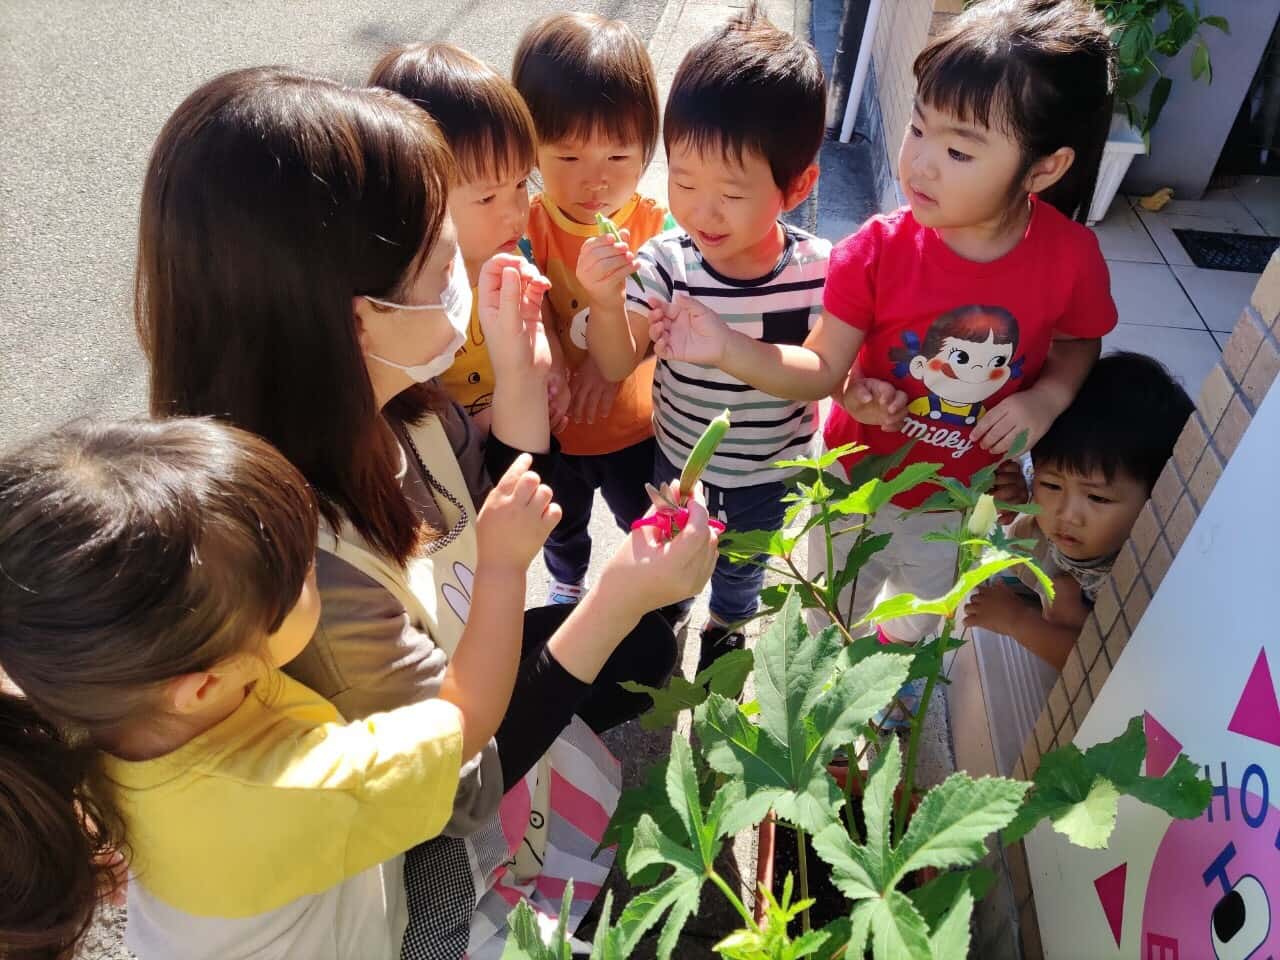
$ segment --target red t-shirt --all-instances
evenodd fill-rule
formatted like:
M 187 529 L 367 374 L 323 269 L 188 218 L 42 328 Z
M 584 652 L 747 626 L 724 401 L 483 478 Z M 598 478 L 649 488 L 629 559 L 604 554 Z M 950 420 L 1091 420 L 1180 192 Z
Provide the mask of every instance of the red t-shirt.
M 968 438 L 975 423 L 1001 400 L 1036 383 L 1055 332 L 1078 338 L 1099 338 L 1114 327 L 1118 312 L 1110 295 L 1108 271 L 1093 232 L 1034 197 L 1026 235 L 1012 251 L 994 262 L 980 263 L 965 259 L 946 246 L 933 229 L 919 226 L 908 208 L 875 217 L 833 248 L 824 295 L 825 310 L 867 334 L 857 359 L 864 376 L 892 382 L 909 396 L 908 418 L 901 434 L 858 423 L 837 404 L 823 429 L 828 448 L 855 441 L 869 446 L 869 453 L 889 453 L 913 437 L 917 442 L 906 462 L 941 462 L 943 474 L 967 482 L 973 473 L 997 459 Z M 918 506 L 932 490 L 905 493 L 894 502 L 903 507 Z

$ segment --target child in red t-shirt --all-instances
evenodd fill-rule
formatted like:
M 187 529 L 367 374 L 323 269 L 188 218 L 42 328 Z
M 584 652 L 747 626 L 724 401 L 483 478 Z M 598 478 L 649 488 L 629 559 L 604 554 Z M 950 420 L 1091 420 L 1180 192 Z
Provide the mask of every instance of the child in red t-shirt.
M 944 475 L 967 481 L 974 471 L 1002 457 L 1024 431 L 1033 445 L 1071 401 L 1100 352 L 1100 339 L 1117 321 L 1106 266 L 1092 232 L 1063 213 L 1087 210 L 1111 116 L 1112 50 L 1101 18 L 1085 0 L 990 0 L 971 9 L 923 50 L 913 65 L 919 89 L 897 162 L 900 183 L 910 205 L 871 220 L 832 251 L 821 319 L 802 347 L 764 343 L 741 336 L 696 302 L 686 301 L 674 310 L 652 312 L 657 356 L 715 365 L 760 389 L 784 398 L 817 399 L 846 384 L 841 401 L 824 427 L 828 447 L 856 441 L 881 454 L 915 439 L 907 461 L 941 462 Z M 927 596 L 945 592 L 954 574 L 954 548 L 919 541 L 939 520 L 886 510 L 878 521 L 895 539 L 861 570 L 855 615 L 865 613 L 878 598 L 905 591 Z M 915 616 L 890 623 L 889 636 L 909 643 L 931 630 L 937 618 Z M 915 507 L 924 497 L 917 492 L 894 501 L 898 508 Z M 811 551 L 811 570 L 825 566 L 825 545 Z

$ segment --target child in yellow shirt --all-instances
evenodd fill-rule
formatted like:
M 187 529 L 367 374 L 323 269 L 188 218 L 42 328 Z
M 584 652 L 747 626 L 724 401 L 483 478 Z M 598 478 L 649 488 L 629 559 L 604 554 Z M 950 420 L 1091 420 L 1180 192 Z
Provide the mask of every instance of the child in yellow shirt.
M 393 49 L 374 67 L 368 83 L 397 92 L 424 108 L 439 125 L 457 164 L 449 195 L 448 209 L 473 289 L 472 312 L 467 338 L 451 366 L 437 381 L 487 434 L 495 379 L 477 312 L 479 298 L 475 286 L 483 264 L 498 252 L 530 254 L 525 234 L 530 208 L 528 181 L 535 159 L 536 130 L 523 100 L 511 83 L 473 55 L 447 42 L 428 42 Z M 560 363 L 549 381 L 550 418 L 554 430 L 564 424 L 570 399 Z
M 558 434 L 563 455 L 553 485 L 564 515 L 543 551 L 552 580 L 549 601 L 573 603 L 582 596 L 592 548 L 588 525 L 597 488 L 624 531 L 651 506 L 643 484 L 652 475 L 654 459 L 652 404 L 653 360 L 642 363 L 620 384 L 607 380 L 586 351 L 589 311 L 579 275 L 585 266 L 580 257 L 585 240 L 598 235 L 597 213 L 612 219 L 634 250 L 673 224 L 663 206 L 635 191 L 656 147 L 659 125 L 658 95 L 652 65 L 644 46 L 626 24 L 583 13 L 553 14 L 534 24 L 520 39 L 513 66 L 513 81 L 528 106 L 537 134 L 537 164 L 544 190 L 531 201 L 528 230 L 534 261 L 549 279 L 552 320 L 570 376 L 570 421 Z

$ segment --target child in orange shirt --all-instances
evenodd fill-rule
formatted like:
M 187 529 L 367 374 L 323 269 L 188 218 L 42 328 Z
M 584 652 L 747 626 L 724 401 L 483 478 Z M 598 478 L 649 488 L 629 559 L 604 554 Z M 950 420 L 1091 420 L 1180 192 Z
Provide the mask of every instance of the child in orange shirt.
M 544 18 L 523 34 L 515 56 L 512 79 L 528 106 L 538 135 L 537 164 L 545 189 L 531 203 L 528 233 L 536 265 L 551 281 L 552 320 L 570 376 L 570 421 L 558 434 L 563 455 L 553 485 L 564 516 L 543 549 L 552 580 L 550 602 L 577 602 L 583 592 L 592 547 L 588 527 L 595 490 L 599 490 L 624 531 L 652 505 L 643 487 L 653 470 L 652 390 L 653 360 L 647 360 L 619 384 L 608 381 L 587 353 L 588 308 L 579 276 L 590 257 L 583 254 L 584 241 L 599 235 L 596 214 L 610 216 L 634 250 L 673 224 L 663 206 L 635 191 L 656 147 L 659 125 L 658 93 L 646 48 L 625 24 L 589 14 L 563 13 Z
M 466 342 L 459 350 L 451 367 L 438 377 L 439 384 L 487 433 L 495 379 L 478 317 L 478 294 L 475 287 L 482 265 L 497 252 L 529 252 L 524 234 L 529 218 L 528 180 L 535 160 L 536 133 L 525 102 L 511 83 L 473 55 L 447 42 L 418 43 L 392 50 L 374 67 L 369 83 L 399 93 L 425 109 L 439 125 L 457 164 L 447 206 L 473 289 L 473 308 Z M 551 423 L 554 430 L 566 421 L 569 397 L 562 373 L 554 372 L 548 384 Z

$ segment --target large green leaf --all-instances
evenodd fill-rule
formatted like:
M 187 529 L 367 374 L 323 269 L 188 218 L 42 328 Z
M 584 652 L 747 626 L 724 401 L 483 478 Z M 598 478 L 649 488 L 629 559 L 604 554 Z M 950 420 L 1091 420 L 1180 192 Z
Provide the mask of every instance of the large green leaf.
M 739 564 L 753 560 L 760 556 L 788 557 L 798 541 L 797 537 L 789 536 L 782 530 L 772 531 L 755 530 L 751 531 L 727 531 L 721 534 L 718 543 L 719 554 Z
M 1043 584 L 1052 589 L 1052 583 L 1029 556 L 1000 549 L 993 549 L 987 551 L 978 565 L 965 572 L 947 593 L 937 598 L 920 598 L 912 594 L 899 594 L 882 601 L 857 624 L 876 625 L 901 617 L 922 614 L 952 615 L 960 603 L 970 591 L 996 574 L 1015 566 L 1027 566 Z
M 926 794 L 912 817 L 906 833 L 895 852 L 897 877 L 929 866 L 941 868 L 972 864 L 986 854 L 985 838 L 1012 821 L 1029 786 L 1026 782 L 991 777 L 976 779 L 957 772 Z
M 774 466 L 783 469 L 805 469 L 819 471 L 823 471 L 844 457 L 864 451 L 868 448 L 864 445 L 850 443 L 828 450 L 816 458 L 800 458 L 774 461 Z
M 1168 77 L 1161 77 L 1153 85 L 1146 114 L 1142 128 L 1144 133 L 1148 133 L 1153 129 L 1161 114 L 1170 94 L 1172 86 L 1172 80 Z
M 963 960 L 969 955 L 970 937 L 970 924 L 974 903 L 974 899 L 968 888 L 964 887 L 955 903 L 939 924 L 934 928 L 929 940 L 932 956 L 938 960 Z
M 709 690 L 730 698 L 738 698 L 753 667 L 753 657 L 749 650 L 736 650 L 724 654 L 697 675 L 692 683 L 678 673 L 673 675 L 665 688 L 656 688 L 632 680 L 619 683 L 628 692 L 647 694 L 653 701 L 653 707 L 639 718 L 644 730 L 659 730 L 673 725 L 681 712 L 695 708 L 706 700 Z
M 872 479 L 880 479 L 901 465 L 917 441 L 910 440 L 891 453 L 885 454 L 865 454 L 857 459 L 848 470 L 849 483 L 854 489 Z
M 804 624 L 799 598 L 792 593 L 772 626 L 762 635 L 755 648 L 755 678 L 759 708 L 758 726 L 733 702 L 713 694 L 695 714 L 695 725 L 712 768 L 742 780 L 748 800 L 760 804 L 762 795 L 779 816 L 813 835 L 836 819 L 845 798 L 825 768 L 837 749 L 848 742 L 867 720 L 886 705 L 907 677 L 909 659 L 881 653 L 834 675 L 842 650 L 835 627 L 810 635 Z
M 995 874 L 987 868 L 977 867 L 966 870 L 957 870 L 943 873 L 923 885 L 909 892 L 908 895 L 931 929 L 935 929 L 960 898 L 962 891 L 967 890 L 975 901 L 982 899 L 995 881 Z
M 892 539 L 892 534 L 884 533 L 867 536 L 851 549 L 844 567 L 836 574 L 832 596 L 838 597 L 845 587 L 854 581 L 870 557 L 886 548 Z
M 815 852 L 831 869 L 831 881 L 849 899 L 855 901 L 878 898 L 887 885 L 884 873 L 868 852 L 866 846 L 854 844 L 843 824 L 836 823 L 829 826 L 814 837 L 813 844 Z
M 1194 80 L 1206 77 L 1212 83 L 1212 69 L 1209 50 L 1206 44 L 1202 40 L 1196 46 L 1193 52 L 1191 62 L 1191 73 Z
M 894 791 L 900 779 L 902 770 L 900 746 L 896 737 L 890 737 L 869 771 L 869 777 L 863 800 L 863 811 L 865 820 L 867 857 L 872 875 L 882 878 L 892 873 L 893 855 L 891 845 Z
M 928 928 L 910 900 L 898 890 L 891 890 L 885 897 L 872 902 L 870 925 L 873 942 L 873 955 L 876 960 L 918 960 L 932 957 Z
M 1230 28 L 1227 19 L 1221 16 L 1206 16 L 1201 18 L 1200 23 L 1207 26 L 1212 26 L 1226 34 L 1230 34 Z
M 1211 800 L 1211 787 L 1185 755 L 1180 755 L 1160 778 L 1139 775 L 1147 747 L 1142 717 L 1133 717 L 1122 735 L 1082 752 L 1071 743 L 1044 755 L 1033 779 L 1032 792 L 1003 836 L 1007 844 L 1020 839 L 1044 818 L 1075 844 L 1092 848 L 1105 846 L 1115 819 L 1118 796 L 1127 795 L 1163 810 L 1173 817 L 1188 819 L 1200 816 Z

